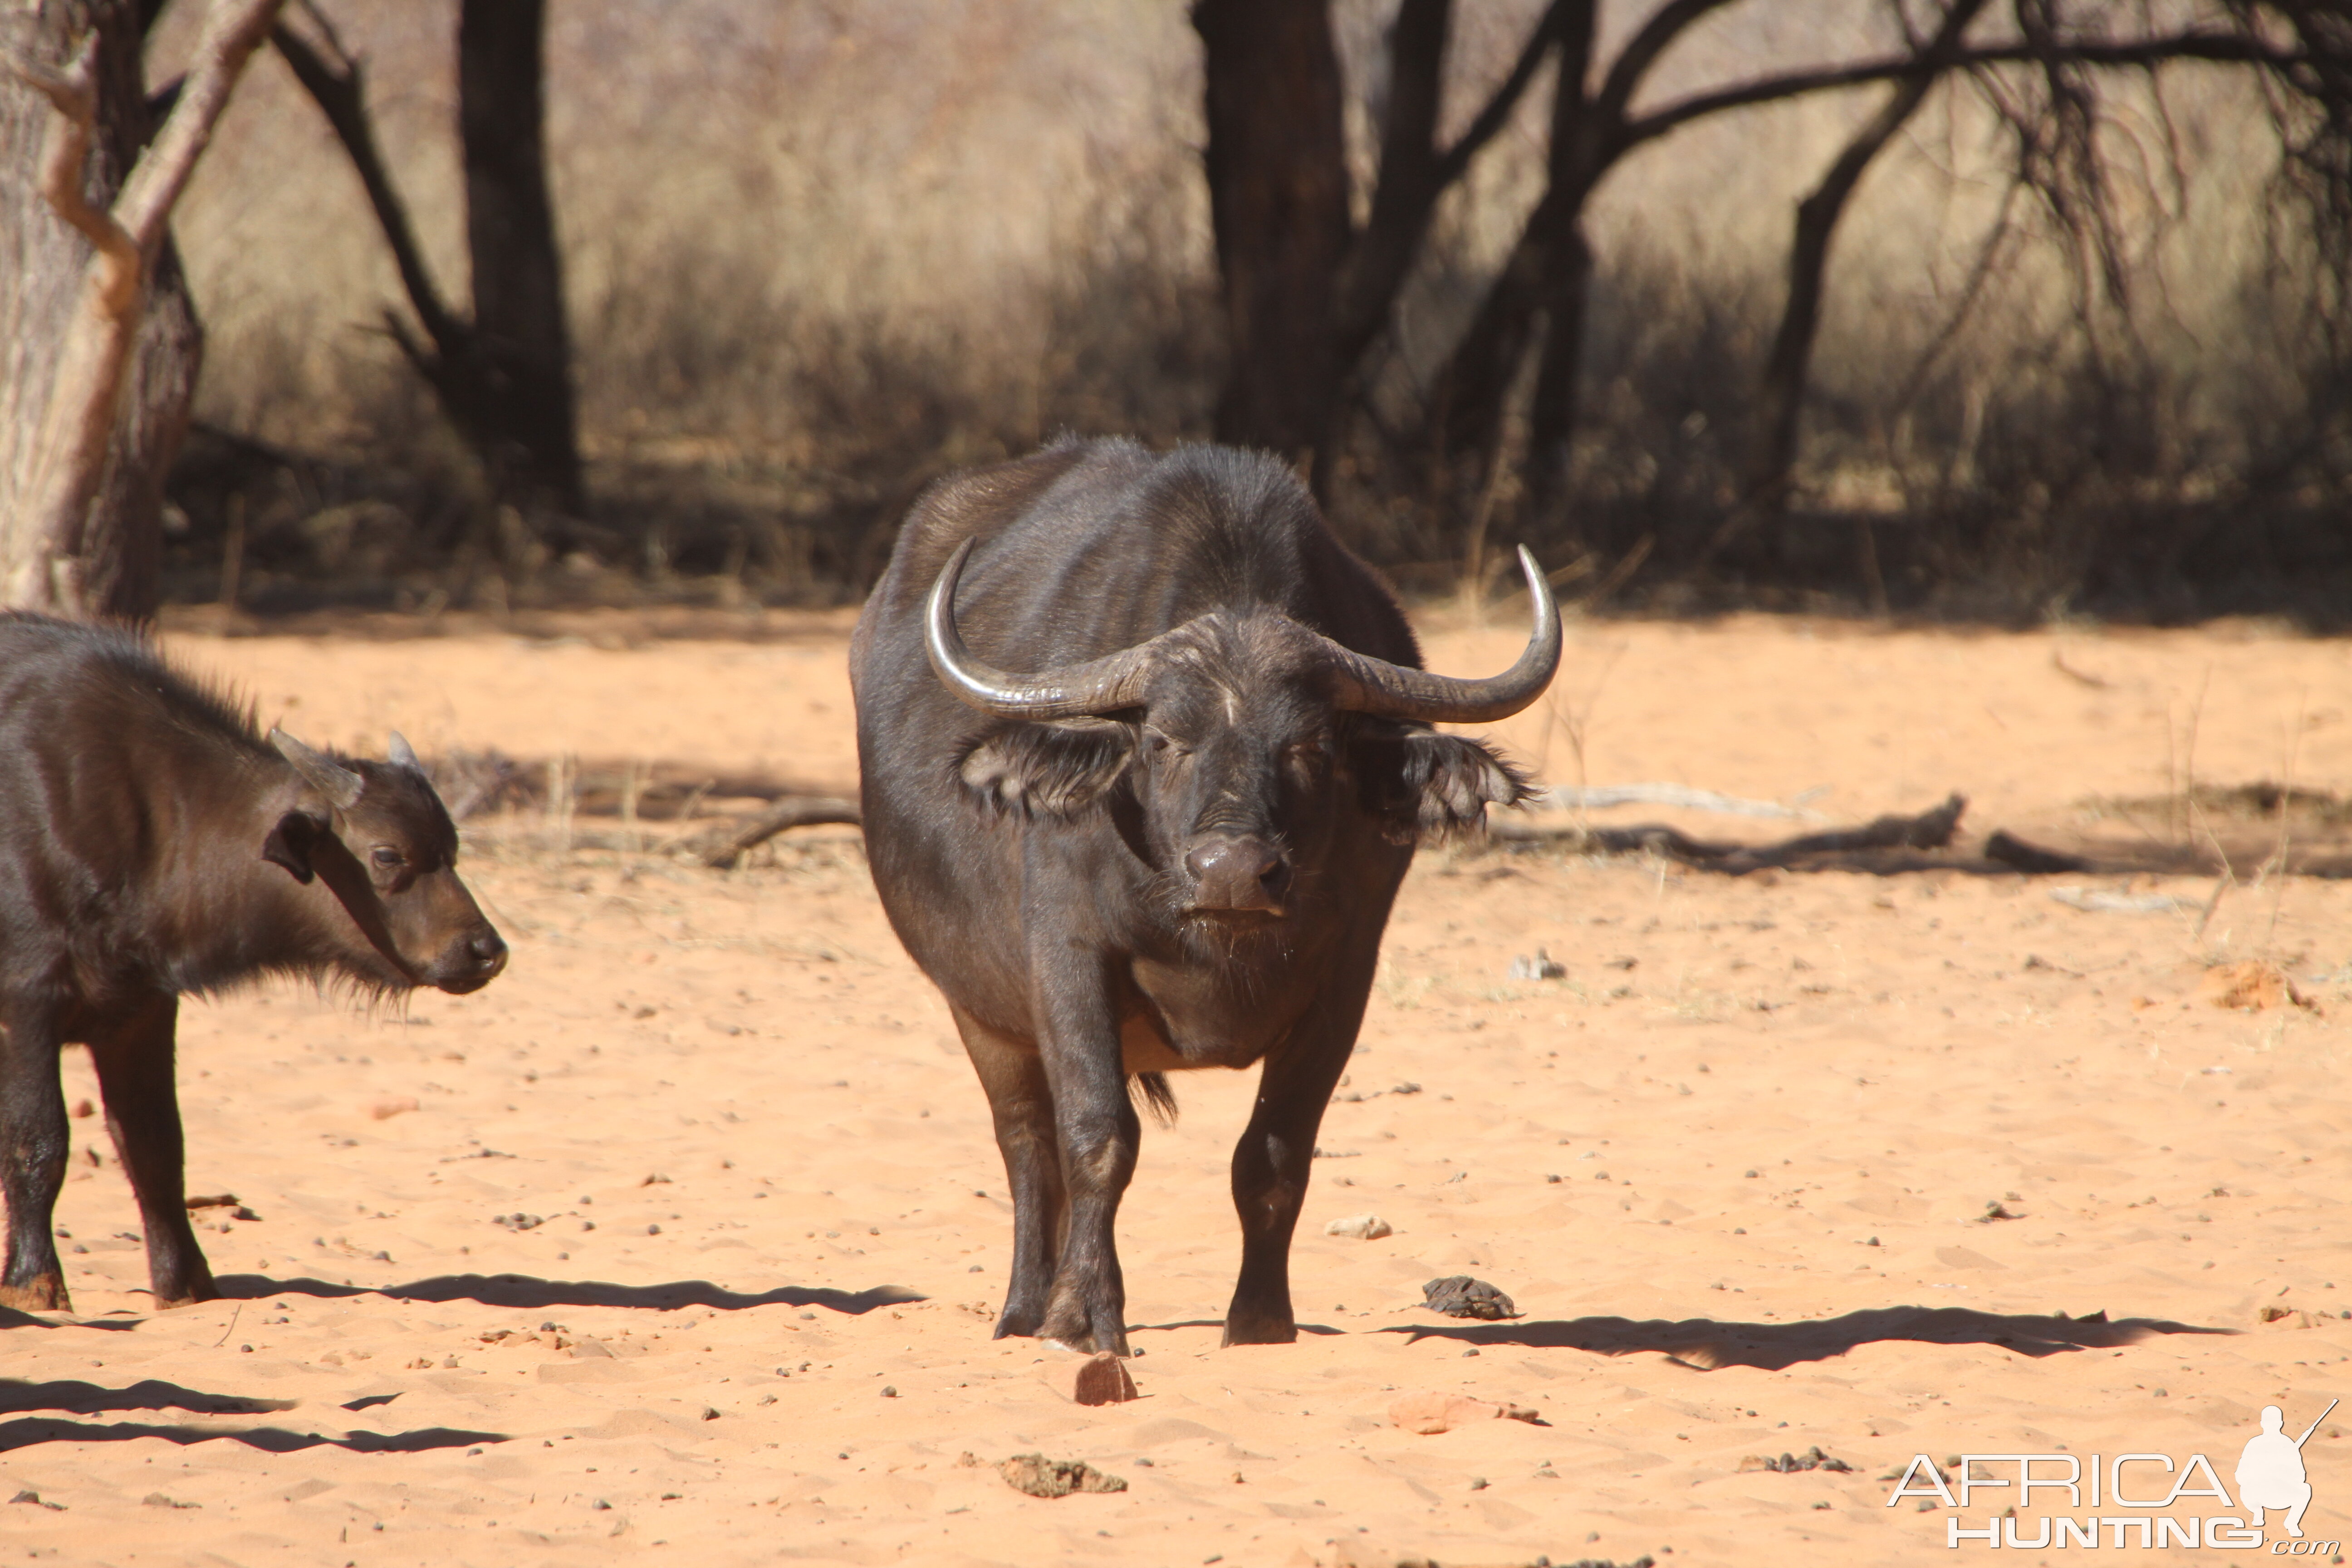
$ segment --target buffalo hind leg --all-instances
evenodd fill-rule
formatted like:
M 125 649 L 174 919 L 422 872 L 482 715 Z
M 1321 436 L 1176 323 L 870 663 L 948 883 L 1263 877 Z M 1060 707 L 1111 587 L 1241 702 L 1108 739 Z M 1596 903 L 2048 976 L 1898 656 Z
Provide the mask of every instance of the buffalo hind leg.
M 0 1268 L 0 1305 L 23 1310 L 70 1310 L 70 1301 L 53 1240 L 54 1209 L 65 1178 L 69 1150 L 69 1133 L 59 1066 L 60 1045 L 56 1018 L 48 1007 L 19 1003 L 0 1015 L 0 1191 L 6 1202 L 8 1233 L 5 1265 Z
M 90 1048 L 100 1085 L 108 1127 L 142 1211 L 152 1296 L 158 1308 L 176 1307 L 217 1299 L 218 1289 L 190 1224 L 184 1200 L 184 1148 L 175 1083 L 176 997 L 163 994 L 92 1035 Z
M 1243 1263 L 1222 1337 L 1223 1345 L 1294 1342 L 1297 1334 L 1288 1279 L 1288 1251 L 1309 1181 L 1314 1147 L 1322 1116 L 1353 1047 L 1370 977 L 1368 964 L 1360 976 L 1344 977 L 1327 987 L 1323 1002 L 1265 1064 L 1250 1121 L 1231 1161 L 1233 1194 L 1243 1236 Z
M 1007 1293 L 993 1335 L 997 1338 L 1036 1335 L 1045 1317 L 1066 1220 L 1066 1195 L 1055 1131 L 1054 1104 L 1036 1050 L 981 1023 L 960 1007 L 950 1007 L 966 1048 L 989 1100 L 1014 1209 L 1013 1257 Z

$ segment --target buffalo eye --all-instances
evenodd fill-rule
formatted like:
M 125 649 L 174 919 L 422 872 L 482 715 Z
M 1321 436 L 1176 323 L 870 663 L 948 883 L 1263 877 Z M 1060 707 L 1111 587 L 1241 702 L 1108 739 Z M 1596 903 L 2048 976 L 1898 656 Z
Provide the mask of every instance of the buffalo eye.
M 389 846 L 378 846 L 372 850 L 372 860 L 377 868 L 388 870 L 397 869 L 406 865 L 406 857 L 398 849 Z
M 1146 724 L 1141 730 L 1147 754 L 1155 762 L 1171 761 L 1188 754 L 1187 749 L 1163 731 Z

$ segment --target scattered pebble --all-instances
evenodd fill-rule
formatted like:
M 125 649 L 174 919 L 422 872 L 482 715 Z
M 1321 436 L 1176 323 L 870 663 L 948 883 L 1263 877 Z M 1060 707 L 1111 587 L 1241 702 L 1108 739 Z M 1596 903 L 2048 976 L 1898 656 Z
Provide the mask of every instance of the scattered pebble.
M 379 1100 L 370 1107 L 370 1114 L 375 1120 L 383 1121 L 406 1112 L 415 1111 L 421 1110 L 421 1102 L 413 1096 Z
M 148 1493 L 142 1500 L 143 1506 L 174 1510 L 186 1510 L 200 1509 L 203 1505 L 194 1502 L 176 1500 L 159 1491 Z
M 1538 947 L 1533 956 L 1522 955 L 1514 956 L 1507 968 L 1507 978 L 1517 981 L 1530 980 L 1553 980 L 1565 978 L 1568 973 L 1564 965 L 1552 959 L 1543 948 Z
M 1853 1467 L 1845 1461 L 1827 1456 L 1819 1446 L 1812 1446 L 1801 1457 L 1785 1452 L 1776 1458 L 1769 1456 L 1748 1456 L 1742 1458 L 1738 1468 L 1739 1471 L 1769 1471 L 1779 1473 L 1790 1473 L 1820 1469 L 1839 1472 L 1852 1472 Z

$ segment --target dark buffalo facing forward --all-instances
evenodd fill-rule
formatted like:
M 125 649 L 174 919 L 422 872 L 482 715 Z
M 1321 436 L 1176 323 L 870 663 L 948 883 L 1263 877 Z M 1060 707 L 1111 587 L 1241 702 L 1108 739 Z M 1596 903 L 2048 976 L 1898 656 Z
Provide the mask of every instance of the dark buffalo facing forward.
M 1358 1033 L 1391 903 L 1419 839 L 1482 825 L 1486 805 L 1522 798 L 1523 778 L 1483 744 L 1429 726 L 1502 718 L 1537 700 L 1559 663 L 1558 612 L 1529 558 L 1535 630 L 1516 666 L 1491 680 L 1425 674 L 1406 620 L 1381 582 L 1337 542 L 1292 472 L 1269 457 L 1211 447 L 1156 456 L 1128 441 L 1075 442 L 940 481 L 916 504 L 857 628 L 852 654 L 868 856 L 893 928 L 947 1000 L 989 1100 L 1015 1205 L 1013 1274 L 996 1331 L 1127 1353 L 1123 1285 L 1113 1242 L 1116 1208 L 1136 1163 L 1140 1124 L 1129 1089 L 1166 1106 L 1165 1071 L 1264 1063 L 1255 1108 L 1231 1164 L 1244 1249 L 1224 1342 L 1289 1342 L 1296 1335 L 1286 1263 L 1321 1116 Z
M 129 632 L 0 614 L 0 1184 L 9 1215 L 0 1305 L 60 1310 L 69 1304 L 50 1228 L 70 1144 L 59 1073 L 60 1047 L 79 1041 L 91 1049 L 110 1130 L 142 1213 L 152 1293 L 160 1306 L 209 1300 L 218 1294 L 184 1207 L 183 1138 L 175 1091 L 175 1026 L 180 995 L 216 992 L 268 973 L 300 975 L 386 995 L 427 984 L 458 994 L 482 987 L 504 967 L 508 950 L 456 873 L 456 828 L 406 742 L 394 736 L 389 763 L 327 757 L 278 731 L 263 739 L 249 717 L 169 669 L 147 644 Z

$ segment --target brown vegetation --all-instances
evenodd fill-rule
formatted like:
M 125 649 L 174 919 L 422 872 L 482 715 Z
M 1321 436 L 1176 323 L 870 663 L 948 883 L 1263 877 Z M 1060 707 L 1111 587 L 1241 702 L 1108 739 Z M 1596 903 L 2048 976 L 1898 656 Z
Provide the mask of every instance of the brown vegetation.
M 1578 180 L 1590 270 L 1580 332 L 1488 384 L 1466 466 L 1426 440 L 1471 329 L 1545 198 L 1559 110 L 1546 33 L 1575 7 L 1337 5 L 1330 15 L 1346 221 L 1316 266 L 1341 269 L 1333 359 L 1307 364 L 1355 412 L 1316 437 L 1303 415 L 1244 432 L 1229 369 L 1301 351 L 1237 327 L 1199 149 L 1216 145 L 1198 34 L 1167 8 L 1125 6 L 1112 21 L 1053 0 L 939 11 L 883 1 L 788 17 L 696 0 L 652 29 L 633 8 L 569 5 L 550 19 L 548 132 L 590 501 L 576 535 L 533 549 L 372 321 L 401 289 L 349 166 L 277 64 L 257 72 L 184 228 L 216 353 L 169 552 L 175 595 L 214 598 L 239 511 L 241 598 L 265 610 L 318 598 L 505 605 L 646 595 L 824 604 L 862 593 L 911 493 L 945 468 L 1019 450 L 1059 430 L 1133 432 L 1156 442 L 1241 433 L 1319 449 L 1317 481 L 1349 537 L 1412 585 L 1444 587 L 1530 542 L 1559 577 L 1655 607 L 1881 600 L 1895 609 L 2011 616 L 2065 608 L 2161 618 L 2249 607 L 2332 616 L 2352 566 L 2338 517 L 2352 467 L 2336 243 L 2345 142 L 2327 85 L 2345 54 L 2322 8 L 2190 6 L 2179 14 L 2203 60 L 2129 70 L 2130 38 L 2032 61 L 2005 42 L 2051 6 L 1986 5 L 1967 72 L 1940 78 L 1849 184 L 1798 400 L 1759 399 L 1788 291 L 1790 217 L 1929 43 L 1943 6 L 1832 5 L 1768 26 L 1739 5 L 1600 9 L 1590 103 L 1629 127 Z M 455 6 L 346 3 L 334 16 L 369 77 L 385 159 L 412 205 L 420 252 L 446 278 L 459 252 Z M 1706 557 L 1794 408 L 1802 416 L 1782 511 Z M 1757 108 L 1725 103 L 1842 70 L 1860 84 Z M 1653 12 L 1674 23 L 1637 69 L 1627 28 Z M 1408 34 L 1451 27 L 1433 75 Z M 2246 51 L 2296 63 L 2258 74 Z

